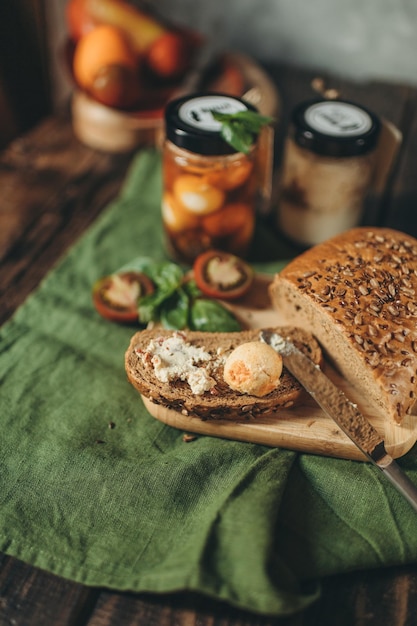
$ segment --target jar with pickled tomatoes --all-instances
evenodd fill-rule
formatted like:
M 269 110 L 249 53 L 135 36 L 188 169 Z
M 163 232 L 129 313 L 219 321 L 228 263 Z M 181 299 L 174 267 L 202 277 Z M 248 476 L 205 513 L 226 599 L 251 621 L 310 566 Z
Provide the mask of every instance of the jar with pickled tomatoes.
M 165 113 L 166 135 L 163 151 L 163 179 L 162 220 L 166 238 L 167 249 L 170 256 L 181 262 L 192 263 L 197 256 L 206 250 L 214 248 L 244 257 L 247 253 L 254 233 L 257 184 L 256 164 L 257 152 L 256 142 L 251 148 L 248 154 L 237 151 L 221 137 L 221 123 L 213 117 L 212 112 L 231 113 L 248 110 L 257 111 L 252 106 L 237 98 L 221 94 L 195 94 L 169 102 Z

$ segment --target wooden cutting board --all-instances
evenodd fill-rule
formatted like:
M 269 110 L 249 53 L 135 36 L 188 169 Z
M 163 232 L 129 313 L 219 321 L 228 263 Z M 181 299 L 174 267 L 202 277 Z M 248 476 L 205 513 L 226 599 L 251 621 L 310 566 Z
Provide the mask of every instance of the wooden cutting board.
M 326 416 L 307 393 L 302 405 L 291 409 L 275 411 L 258 418 L 240 422 L 233 422 L 226 420 L 202 420 L 196 417 L 191 417 L 155 404 L 142 396 L 146 408 L 153 417 L 173 427 L 187 432 L 261 444 L 274 447 L 279 447 L 333 457 L 366 461 L 364 456 L 332 419 Z M 357 394 L 354 389 L 327 362 L 322 369 L 346 394 L 359 408 L 384 438 L 388 452 L 396 459 L 410 450 L 417 440 L 417 416 L 407 416 L 401 426 L 394 423 Z M 258 276 L 252 288 L 245 298 L 237 304 L 228 305 L 247 328 L 259 328 L 271 326 L 277 326 L 281 323 L 277 312 L 272 309 L 267 289 L 271 276 Z

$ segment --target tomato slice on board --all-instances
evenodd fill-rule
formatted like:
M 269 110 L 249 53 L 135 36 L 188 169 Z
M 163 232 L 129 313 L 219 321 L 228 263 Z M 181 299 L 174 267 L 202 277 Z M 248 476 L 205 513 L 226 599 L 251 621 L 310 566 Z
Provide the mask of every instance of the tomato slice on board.
M 154 291 L 154 285 L 150 278 L 141 272 L 131 271 L 127 271 L 106 276 L 97 281 L 93 288 L 93 302 L 96 309 L 101 316 L 111 321 L 126 323 L 139 321 L 138 314 L 138 302 L 140 298 Z
M 252 283 L 254 276 L 254 271 L 248 264 L 238 257 L 229 253 L 215 250 L 208 250 L 197 257 L 193 265 L 194 277 L 197 285 L 204 294 L 214 298 L 230 300 L 239 298 L 248 291 Z

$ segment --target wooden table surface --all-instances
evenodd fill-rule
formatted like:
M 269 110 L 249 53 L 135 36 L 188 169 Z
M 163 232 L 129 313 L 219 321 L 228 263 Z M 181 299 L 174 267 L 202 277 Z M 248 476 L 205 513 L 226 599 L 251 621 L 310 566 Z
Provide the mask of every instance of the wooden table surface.
M 8 556 L 0 554 L 0 626 L 125 626 L 362 626 L 414 626 L 417 622 L 417 565 L 353 573 L 324 580 L 321 599 L 304 613 L 286 618 L 261 617 L 233 609 L 223 604 L 187 593 L 172 595 L 139 595 L 86 587 L 39 570 Z M 50 269 L 66 249 L 71 246 L 116 194 L 124 178 L 131 155 L 111 155 L 97 152 L 81 145 L 74 137 L 68 110 L 46 120 L 26 135 L 15 140 L 0 156 L 0 323 L 5 322 Z M 329 78 L 325 85 L 339 90 L 342 96 L 367 106 L 396 125 L 403 133 L 404 139 L 399 155 L 384 191 L 377 199 L 375 214 L 380 222 L 417 236 L 417 90 L 407 86 L 381 83 L 361 84 Z M 281 133 L 285 132 L 289 112 L 294 104 L 314 94 L 310 83 L 316 74 L 287 67 L 276 66 L 268 68 L 280 91 L 283 108 L 280 123 Z M 280 137 L 276 146 L 280 155 Z

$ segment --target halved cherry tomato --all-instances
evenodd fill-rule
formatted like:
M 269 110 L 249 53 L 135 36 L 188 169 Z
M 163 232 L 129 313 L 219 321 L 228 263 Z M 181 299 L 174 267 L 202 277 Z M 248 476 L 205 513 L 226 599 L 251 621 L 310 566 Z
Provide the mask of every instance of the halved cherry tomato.
M 126 323 L 138 321 L 138 302 L 140 298 L 154 291 L 154 285 L 150 278 L 141 272 L 131 271 L 117 273 L 104 277 L 97 281 L 93 288 L 93 302 L 96 309 L 101 316 L 111 321 Z
M 254 271 L 249 265 L 237 256 L 222 251 L 212 250 L 208 250 L 197 257 L 193 265 L 194 277 L 197 285 L 204 294 L 210 297 L 229 300 L 238 298 L 245 294 L 249 289 L 252 283 L 254 276 Z

